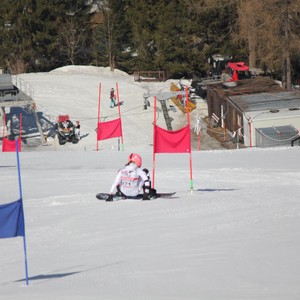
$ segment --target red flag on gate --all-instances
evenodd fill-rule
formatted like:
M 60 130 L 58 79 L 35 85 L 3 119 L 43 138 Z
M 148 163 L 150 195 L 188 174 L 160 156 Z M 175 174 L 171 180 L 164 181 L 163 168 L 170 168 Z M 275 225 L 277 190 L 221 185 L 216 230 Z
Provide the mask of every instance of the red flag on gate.
M 191 145 L 190 124 L 190 119 L 188 107 L 188 88 L 186 88 L 186 108 L 187 118 L 188 124 L 184 127 L 178 130 L 174 131 L 164 129 L 157 126 L 156 123 L 157 118 L 156 115 L 156 95 L 154 98 L 154 119 L 153 124 L 154 122 L 153 131 L 153 156 L 152 179 L 152 188 L 154 188 L 155 167 L 155 163 L 156 153 L 189 153 L 190 159 L 190 188 L 192 193 L 193 188 L 192 165 Z
M 117 119 L 105 122 L 98 122 L 97 135 L 97 140 L 103 140 L 122 136 L 122 129 L 121 122 L 121 118 L 119 118 Z
M 16 140 L 10 140 L 6 138 L 3 138 L 2 143 L 2 152 L 16 152 Z M 21 138 L 18 138 L 18 152 L 21 152 Z
M 188 125 L 176 131 L 172 131 L 166 130 L 157 126 L 155 128 L 154 137 L 155 135 L 154 142 L 154 153 L 191 153 L 190 138 L 190 129 Z

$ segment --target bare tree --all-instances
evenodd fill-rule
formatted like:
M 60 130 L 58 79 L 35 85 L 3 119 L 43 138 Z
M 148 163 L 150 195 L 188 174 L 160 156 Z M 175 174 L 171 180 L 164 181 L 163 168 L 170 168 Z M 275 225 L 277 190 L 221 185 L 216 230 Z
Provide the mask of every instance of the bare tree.
M 111 1 L 109 0 L 95 0 L 94 2 L 97 6 L 98 7 L 98 11 L 102 14 L 103 18 L 103 24 L 101 24 L 102 41 L 104 44 L 106 48 L 108 60 L 108 63 L 112 71 L 115 69 L 115 31 L 114 33 L 115 29 L 116 18 L 113 12 L 113 10 L 111 6 Z
M 300 41 L 299 20 L 300 4 L 300 0 L 286 0 L 282 1 L 274 0 L 254 0 L 250 1 L 239 1 L 239 38 L 244 40 L 248 46 L 249 56 L 249 63 L 251 67 L 262 66 L 266 65 L 271 70 L 281 70 L 283 86 L 287 89 L 291 89 L 291 57 L 297 50 L 299 53 Z
M 5 64 L 8 69 L 10 73 L 10 74 L 14 75 L 17 74 L 26 73 L 26 71 L 28 66 L 27 65 L 22 58 L 19 58 L 15 59 L 7 59 L 5 60 Z
M 258 35 L 259 30 L 263 25 L 265 21 L 260 16 L 257 12 L 262 10 L 262 1 L 258 0 L 253 0 L 250 2 L 242 2 L 238 8 L 239 24 L 239 33 L 238 38 L 242 38 L 248 46 L 249 56 L 249 67 L 257 67 L 257 51 L 259 43 L 260 43 L 259 34 Z
M 64 23 L 63 27 L 61 30 L 60 34 L 61 46 L 60 44 L 61 49 L 61 53 L 63 53 L 68 59 L 72 65 L 75 65 L 78 57 L 82 52 L 84 48 L 85 40 L 85 31 L 75 20 L 71 18 Z

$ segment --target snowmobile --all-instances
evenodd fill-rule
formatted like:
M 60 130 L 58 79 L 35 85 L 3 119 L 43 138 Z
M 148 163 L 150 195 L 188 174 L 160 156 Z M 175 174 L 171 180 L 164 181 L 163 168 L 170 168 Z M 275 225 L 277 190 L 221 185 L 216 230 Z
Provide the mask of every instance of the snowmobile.
M 58 137 L 58 140 L 60 145 L 64 145 L 67 142 L 78 143 L 79 140 L 75 133 L 75 127 L 72 121 L 70 120 L 68 115 L 61 115 L 58 117 L 58 121 L 55 125 L 55 129 Z

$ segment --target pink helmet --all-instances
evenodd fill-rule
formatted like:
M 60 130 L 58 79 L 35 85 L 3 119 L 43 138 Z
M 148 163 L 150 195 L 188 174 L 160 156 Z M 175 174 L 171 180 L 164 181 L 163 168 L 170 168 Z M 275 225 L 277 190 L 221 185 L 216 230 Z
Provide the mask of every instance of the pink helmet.
M 142 163 L 142 158 L 140 157 L 141 156 L 135 153 L 131 153 L 129 157 L 128 158 L 128 162 L 133 162 L 139 167 L 141 167 Z

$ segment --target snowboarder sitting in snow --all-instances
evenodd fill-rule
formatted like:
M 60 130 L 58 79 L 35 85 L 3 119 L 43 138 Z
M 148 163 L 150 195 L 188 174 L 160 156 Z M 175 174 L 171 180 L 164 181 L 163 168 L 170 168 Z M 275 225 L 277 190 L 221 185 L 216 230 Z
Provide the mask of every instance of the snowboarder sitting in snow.
M 136 197 L 143 188 L 143 200 L 150 200 L 149 195 L 155 195 L 156 191 L 153 189 L 151 189 L 151 183 L 148 169 L 141 170 L 142 158 L 137 153 L 131 153 L 128 159 L 128 162 L 123 169 L 119 170 L 114 182 L 110 190 L 110 195 L 106 201 L 113 201 L 113 193 L 116 188 L 117 190 L 116 196 L 126 197 Z
M 112 87 L 110 93 L 110 98 L 111 102 L 110 103 L 110 107 L 112 108 L 118 105 L 116 105 L 116 100 L 114 92 L 114 90 Z

